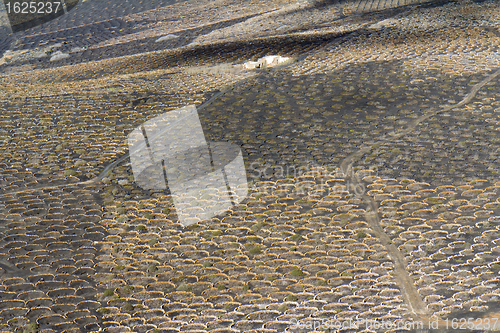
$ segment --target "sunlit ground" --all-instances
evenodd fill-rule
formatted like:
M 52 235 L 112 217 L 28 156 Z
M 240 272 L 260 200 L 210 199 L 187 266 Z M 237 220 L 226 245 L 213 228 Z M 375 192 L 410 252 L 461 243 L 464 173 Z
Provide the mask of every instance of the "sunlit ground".
M 70 57 L 50 62 L 51 52 L 40 58 L 23 56 L 45 46 L 40 42 L 45 26 L 34 28 L 37 34 L 21 33 L 3 55 L 0 95 L 0 269 L 0 323 L 4 332 L 83 332 L 103 330 L 109 332 L 315 332 L 497 331 L 500 262 L 498 138 L 498 76 L 498 5 L 488 1 L 480 3 L 465 2 L 415 6 L 382 2 L 377 5 L 361 2 L 317 6 L 278 3 L 247 7 L 254 17 L 241 18 L 242 13 L 214 5 L 229 22 L 197 30 L 192 10 L 180 13 L 180 3 L 158 9 L 166 24 L 144 29 L 127 22 L 132 30 L 104 38 L 95 32 L 84 50 L 70 51 L 77 44 L 59 46 Z M 136 182 L 128 152 L 127 135 L 150 119 L 193 103 L 207 142 L 228 142 L 242 148 L 249 190 L 248 197 L 221 215 L 185 226 L 179 222 L 171 191 L 140 188 Z M 293 58 L 285 66 L 247 70 L 243 64 L 273 53 Z M 194 210 L 207 205 L 211 196 L 187 197 Z M 184 16 L 186 25 L 175 29 L 169 25 L 168 15 Z M 60 23 L 69 24 L 79 15 L 77 9 Z M 164 46 L 155 40 L 170 33 L 180 37 L 166 39 Z M 129 22 L 140 19 L 123 9 Z M 224 189 L 207 188 L 207 193 L 222 193 Z M 142 18 L 151 24 L 154 11 Z M 56 43 L 65 38 L 52 35 Z M 263 13 L 279 7 L 278 13 Z

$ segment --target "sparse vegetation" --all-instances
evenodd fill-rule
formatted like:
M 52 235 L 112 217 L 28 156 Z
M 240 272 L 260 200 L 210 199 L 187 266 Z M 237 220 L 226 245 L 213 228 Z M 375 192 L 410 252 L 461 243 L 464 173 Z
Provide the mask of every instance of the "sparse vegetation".
M 32 322 L 25 326 L 22 331 L 24 333 L 34 333 L 38 332 L 39 326 L 36 322 Z
M 364 232 L 361 231 L 357 233 L 356 237 L 359 239 L 361 239 L 367 237 L 367 234 Z
M 122 311 L 128 313 L 126 312 L 130 313 L 134 311 L 134 306 L 132 304 L 128 303 L 127 303 L 125 304 L 121 307 L 121 309 Z
M 107 314 L 111 312 L 112 311 L 108 310 L 110 309 L 105 307 L 103 308 L 98 309 L 98 313 L 103 314 L 101 315 Z
M 255 255 L 262 253 L 262 250 L 260 245 L 256 245 L 256 246 L 251 248 L 249 251 L 250 254 Z
M 114 295 L 114 291 L 109 289 L 107 291 L 106 289 L 103 293 L 104 296 L 107 297 L 112 296 Z
M 144 225 L 139 225 L 135 226 L 134 230 L 140 232 L 145 232 L 147 231 L 147 227 Z
M 295 266 L 291 272 L 291 275 L 297 277 L 299 277 L 304 275 L 304 273 L 301 269 L 296 266 Z
M 176 289 L 177 291 L 181 291 L 190 292 L 192 291 L 192 287 L 187 284 L 183 283 L 181 283 Z
M 298 242 L 304 239 L 303 238 L 300 234 L 295 234 L 289 237 L 291 238 L 288 238 L 292 241 L 294 241 Z

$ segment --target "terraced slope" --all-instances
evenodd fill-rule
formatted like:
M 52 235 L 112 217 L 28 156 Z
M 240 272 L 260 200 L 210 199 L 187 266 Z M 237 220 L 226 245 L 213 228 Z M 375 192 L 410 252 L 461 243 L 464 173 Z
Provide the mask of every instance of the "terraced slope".
M 3 331 L 85 332 L 102 330 L 106 332 L 405 332 L 423 328 L 440 332 L 453 329 L 452 319 L 474 318 L 475 331 L 493 330 L 499 294 L 499 190 L 497 156 L 498 67 L 498 4 L 459 2 L 432 8 L 420 7 L 362 15 L 309 31 L 248 41 L 209 44 L 22 73 L 3 75 L 0 93 L 0 221 L 0 324 Z M 250 190 L 248 198 L 223 215 L 185 227 L 178 223 L 170 192 L 140 189 L 135 183 L 127 154 L 126 135 L 150 118 L 189 104 L 199 105 L 200 120 L 207 140 L 236 143 L 244 149 Z M 248 71 L 236 65 L 272 53 L 296 57 L 296 62 L 280 69 Z M 332 12 L 339 7 L 325 5 L 314 10 Z M 199 41 L 208 44 L 208 34 Z

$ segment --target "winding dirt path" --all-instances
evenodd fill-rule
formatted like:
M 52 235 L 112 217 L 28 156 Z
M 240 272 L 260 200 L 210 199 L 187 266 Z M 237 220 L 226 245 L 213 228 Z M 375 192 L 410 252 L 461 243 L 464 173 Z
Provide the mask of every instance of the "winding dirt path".
M 373 198 L 363 193 L 362 198 L 368 207 L 365 217 L 370 226 L 375 232 L 380 241 L 386 248 L 388 253 L 394 264 L 395 278 L 400 288 L 405 301 L 413 313 L 417 316 L 418 320 L 428 324 L 432 315 L 421 297 L 406 268 L 407 264 L 403 256 L 384 231 L 380 223 L 377 204 Z M 459 102 L 455 104 L 436 111 L 427 113 L 416 119 L 408 123 L 407 127 L 397 132 L 392 132 L 383 136 L 371 146 L 366 146 L 361 148 L 344 159 L 341 164 L 341 170 L 351 170 L 355 161 L 371 151 L 373 146 L 379 144 L 403 137 L 411 132 L 425 120 L 440 113 L 452 110 L 470 103 L 482 87 L 496 78 L 500 75 L 500 68 L 480 82 L 474 85 L 470 92 Z M 347 174 L 345 175 L 353 186 L 359 185 L 360 181 L 357 176 Z

